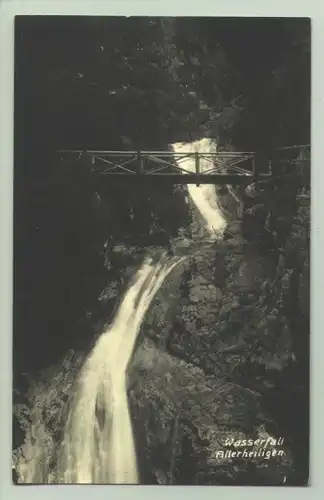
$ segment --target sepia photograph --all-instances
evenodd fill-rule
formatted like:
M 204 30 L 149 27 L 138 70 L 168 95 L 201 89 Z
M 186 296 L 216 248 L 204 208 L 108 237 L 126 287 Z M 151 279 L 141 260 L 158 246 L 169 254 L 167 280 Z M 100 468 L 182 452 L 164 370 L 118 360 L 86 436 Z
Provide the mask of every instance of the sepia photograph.
M 14 80 L 14 257 L 12 431 L 12 482 L 16 485 L 61 484 L 247 486 L 309 486 L 310 254 L 311 157 L 310 132 L 311 65 L 311 19 L 294 17 L 151 17 L 20 15 L 15 17 Z

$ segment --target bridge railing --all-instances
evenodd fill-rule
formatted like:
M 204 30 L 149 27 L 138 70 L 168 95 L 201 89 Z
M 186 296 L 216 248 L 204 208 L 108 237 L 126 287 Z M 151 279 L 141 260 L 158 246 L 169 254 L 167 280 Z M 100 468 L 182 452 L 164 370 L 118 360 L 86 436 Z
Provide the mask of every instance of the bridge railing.
M 147 151 L 143 150 L 135 151 L 63 150 L 58 152 L 61 158 L 67 158 L 76 163 L 80 162 L 84 165 L 86 170 L 100 176 L 121 177 L 132 180 L 154 179 L 165 180 L 172 183 L 189 184 L 242 184 L 272 177 L 281 176 L 296 170 L 304 175 L 307 183 L 307 178 L 310 174 L 310 145 L 304 146 L 295 146 L 278 149 L 266 158 L 262 158 L 254 152 L 231 152 L 223 151 L 209 152 L 199 151 L 195 152 L 189 151 L 175 152 L 171 150 L 165 151 Z
M 292 174 L 293 175 L 298 174 L 303 190 L 308 193 L 310 192 L 311 174 L 311 170 L 310 166 L 311 160 L 311 148 L 309 144 L 305 145 L 291 146 L 279 148 L 273 152 L 269 161 L 269 169 L 273 177 L 274 176 L 279 176 Z
M 311 151 L 310 145 L 300 145 L 298 146 L 291 146 L 279 148 L 273 152 L 270 156 L 269 163 L 282 171 L 289 170 L 289 167 L 293 167 L 297 165 L 304 166 L 309 170 Z
M 193 152 L 155 151 L 101 151 L 91 150 L 87 151 L 75 150 L 64 150 L 58 152 L 61 157 L 84 160 L 92 172 L 100 175 L 121 176 L 155 176 L 168 179 L 175 182 L 200 184 L 212 182 L 217 183 L 240 183 L 250 179 L 256 177 L 255 153 L 251 152 Z

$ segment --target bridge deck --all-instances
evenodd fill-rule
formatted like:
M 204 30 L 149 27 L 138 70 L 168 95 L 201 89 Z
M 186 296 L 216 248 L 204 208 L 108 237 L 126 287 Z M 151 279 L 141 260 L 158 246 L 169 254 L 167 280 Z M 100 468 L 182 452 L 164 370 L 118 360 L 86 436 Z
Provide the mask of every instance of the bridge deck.
M 214 174 L 196 175 L 195 173 L 189 174 L 174 174 L 170 173 L 152 174 L 127 174 L 98 172 L 98 177 L 102 180 L 106 179 L 107 180 L 120 179 L 124 182 L 134 183 L 135 182 L 153 182 L 177 184 L 194 184 L 198 185 L 203 184 L 211 184 L 224 185 L 228 184 L 239 185 L 245 185 L 251 183 L 254 179 L 252 175 L 240 174 Z M 262 178 L 269 178 L 271 174 L 264 174 L 259 177 Z

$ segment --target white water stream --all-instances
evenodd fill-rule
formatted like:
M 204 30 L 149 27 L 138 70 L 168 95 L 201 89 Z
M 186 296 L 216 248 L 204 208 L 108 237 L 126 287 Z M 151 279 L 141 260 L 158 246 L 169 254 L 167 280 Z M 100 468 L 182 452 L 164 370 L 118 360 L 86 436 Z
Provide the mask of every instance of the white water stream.
M 152 259 L 146 259 L 137 273 L 125 294 L 110 328 L 101 335 L 81 370 L 77 384 L 75 398 L 65 427 L 64 452 L 61 457 L 62 483 L 89 483 L 134 484 L 138 483 L 138 475 L 133 435 L 126 390 L 126 371 L 142 321 L 153 298 L 167 276 L 183 258 L 175 257 L 171 259 L 163 256 L 158 262 L 154 263 Z
M 193 202 L 203 218 L 205 226 L 211 237 L 220 236 L 225 228 L 226 223 L 219 205 L 214 185 L 205 184 L 198 186 L 192 184 L 188 184 L 188 191 Z M 190 143 L 177 143 L 172 146 L 174 153 L 193 153 L 197 152 L 206 153 L 212 153 L 216 152 L 216 143 L 206 138 L 201 140 Z M 179 156 L 178 164 L 180 168 L 190 173 L 195 171 L 195 163 L 192 157 L 182 158 Z M 202 173 L 212 169 L 213 166 L 209 159 L 202 157 L 200 159 L 200 168 Z
M 150 258 L 145 259 L 141 267 L 136 273 L 123 298 L 111 325 L 99 338 L 95 346 L 83 365 L 76 383 L 75 393 L 67 419 L 62 447 L 58 463 L 58 481 L 64 483 L 84 483 L 137 484 L 139 480 L 133 433 L 128 404 L 126 379 L 128 366 L 143 319 L 155 295 L 168 275 L 184 258 L 163 256 L 155 262 Z M 221 232 L 226 225 L 218 204 L 214 186 L 204 185 L 199 187 L 188 185 L 189 194 L 200 213 L 211 236 L 216 238 L 216 232 Z M 214 147 L 210 140 L 205 139 L 193 143 L 173 144 L 174 153 L 185 151 L 196 151 L 211 152 Z M 194 161 L 190 158 L 178 165 L 188 171 L 194 171 Z M 202 162 L 202 169 L 210 169 L 212 165 Z

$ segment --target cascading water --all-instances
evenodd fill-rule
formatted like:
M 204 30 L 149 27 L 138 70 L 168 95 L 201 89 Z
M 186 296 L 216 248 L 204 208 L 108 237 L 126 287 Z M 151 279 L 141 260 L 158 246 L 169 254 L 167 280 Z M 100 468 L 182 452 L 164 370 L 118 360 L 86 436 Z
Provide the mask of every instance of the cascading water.
M 211 237 L 221 236 L 226 224 L 217 197 L 214 185 L 203 185 L 197 186 L 190 183 L 187 187 L 191 198 L 201 215 L 205 223 L 206 228 Z M 190 143 L 176 143 L 171 146 L 175 154 L 180 153 L 194 153 L 198 152 L 203 153 L 212 153 L 216 152 L 216 145 L 214 141 L 206 138 Z M 190 157 L 181 158 L 176 156 L 179 167 L 189 173 L 195 172 L 195 161 Z M 209 160 L 202 156 L 200 159 L 200 168 L 202 172 L 211 170 L 212 166 Z
M 126 391 L 126 371 L 140 327 L 150 303 L 166 277 L 182 259 L 164 257 L 154 265 L 151 260 L 145 260 L 126 293 L 111 327 L 102 335 L 82 368 L 79 378 L 74 402 L 66 425 L 64 443 L 64 451 L 61 461 L 62 479 L 63 483 L 138 483 L 138 478 L 135 449 Z M 205 221 L 207 230 L 213 235 L 223 230 L 225 222 L 218 204 L 214 186 L 206 185 L 199 187 L 188 185 L 190 195 Z M 207 139 L 189 144 L 173 144 L 174 153 L 182 151 L 195 151 L 210 152 L 214 150 L 213 143 Z M 188 171 L 194 171 L 194 162 L 190 157 L 182 167 Z M 202 169 L 210 169 L 210 164 L 205 164 L 202 160 Z
M 111 326 L 100 336 L 95 346 L 83 365 L 76 382 L 74 397 L 71 403 L 64 432 L 64 438 L 60 449 L 55 483 L 82 483 L 135 484 L 139 482 L 136 455 L 127 396 L 127 369 L 142 322 L 151 302 L 167 276 L 185 257 L 168 257 L 164 254 L 160 259 L 154 262 L 152 258 L 145 259 L 125 294 Z M 210 236 L 214 238 L 222 232 L 226 224 L 219 206 L 214 186 L 206 185 L 198 187 L 188 184 L 188 190 L 193 202 L 202 216 Z M 190 143 L 177 143 L 172 146 L 175 153 L 182 152 L 210 152 L 214 150 L 213 142 L 207 139 Z M 33 463 L 26 467 L 22 482 L 33 483 L 37 464 Z M 195 168 L 193 159 L 188 158 L 178 166 L 189 172 L 193 172 Z M 205 170 L 210 169 L 210 165 L 201 160 L 201 167 Z M 43 478 L 45 483 L 50 478 Z
M 146 259 L 125 294 L 111 327 L 102 334 L 86 361 L 78 378 L 75 396 L 67 422 L 59 467 L 61 472 L 60 483 L 89 483 L 134 484 L 138 483 L 138 476 L 132 428 L 128 405 L 126 383 L 126 371 L 143 318 L 154 296 L 167 276 L 183 259 L 178 257 L 168 258 L 162 257 L 155 265 L 151 259 Z

